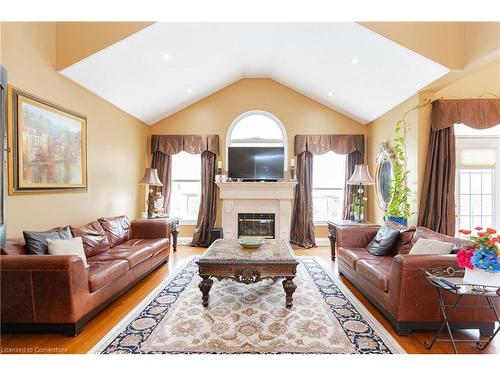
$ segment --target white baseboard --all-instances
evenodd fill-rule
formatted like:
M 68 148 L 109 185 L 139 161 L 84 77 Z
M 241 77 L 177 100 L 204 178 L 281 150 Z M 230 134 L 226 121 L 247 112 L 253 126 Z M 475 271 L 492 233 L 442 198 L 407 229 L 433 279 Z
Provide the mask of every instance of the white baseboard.
M 319 237 L 321 238 L 316 238 L 316 245 L 319 246 L 330 246 L 330 242 L 328 238 L 329 237 Z

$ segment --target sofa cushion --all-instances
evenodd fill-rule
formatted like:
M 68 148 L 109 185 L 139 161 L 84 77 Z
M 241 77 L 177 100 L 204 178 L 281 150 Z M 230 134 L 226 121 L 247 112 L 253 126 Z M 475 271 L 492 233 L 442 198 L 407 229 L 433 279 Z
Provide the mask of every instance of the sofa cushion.
M 169 248 L 170 242 L 169 238 L 160 238 L 158 239 L 133 239 L 129 240 L 121 245 L 120 246 L 121 248 L 130 247 L 138 247 L 151 246 L 153 250 L 153 256 L 157 255 L 158 253 L 167 248 Z
M 454 243 L 441 241 L 434 239 L 423 238 L 419 238 L 415 244 L 414 244 L 409 253 L 409 255 L 422 255 L 426 254 L 431 255 L 443 255 L 450 254 L 454 247 Z
M 54 255 L 75 255 L 81 258 L 85 268 L 89 268 L 83 247 L 83 243 L 81 237 L 77 237 L 68 240 L 66 239 L 47 239 L 48 249 L 49 254 Z
M 83 242 L 84 248 L 85 253 L 88 258 L 92 257 L 105 251 L 110 248 L 109 242 L 105 232 L 101 225 L 98 221 L 94 221 L 81 227 L 75 227 L 71 226 L 71 231 L 74 237 L 81 237 Z
M 57 228 L 47 231 L 23 231 L 24 241 L 25 239 L 26 249 L 28 254 L 39 255 L 44 255 L 48 253 L 47 239 L 59 239 L 68 240 L 73 238 L 72 234 L 69 227 L 63 228 Z
M 398 229 L 394 228 L 391 224 L 385 223 L 378 231 L 374 239 L 367 245 L 367 249 L 370 254 L 377 256 L 384 256 L 392 254 L 395 246 L 400 237 L 400 233 Z
M 389 280 L 392 263 L 392 257 L 378 257 L 378 260 L 372 260 L 362 259 L 356 262 L 356 270 L 361 276 L 367 280 L 376 287 L 386 292 L 388 291 Z
M 115 217 L 103 218 L 99 218 L 98 220 L 106 233 L 109 243 L 110 243 L 110 247 L 114 247 L 123 243 L 127 241 L 130 237 L 131 227 L 130 222 L 127 216 L 117 216 Z
M 115 260 L 119 259 L 128 261 L 129 265 L 129 268 L 132 268 L 138 264 L 152 257 L 153 255 L 153 248 L 148 245 L 129 247 L 125 244 L 117 246 L 95 256 L 90 259 L 92 261 L 104 261 Z
M 399 239 L 394 247 L 394 255 L 404 254 L 408 254 L 411 248 L 412 244 L 413 237 L 415 233 L 416 228 L 415 226 L 409 227 L 403 226 L 397 223 L 388 221 L 387 223 L 393 227 L 399 230 L 400 234 Z
M 374 260 L 377 259 L 377 256 L 372 255 L 364 248 L 347 248 L 339 247 L 337 250 L 337 256 L 353 268 L 355 269 L 355 265 L 358 260 L 363 259 L 370 259 Z
M 127 261 L 123 260 L 109 260 L 107 261 L 89 261 L 88 276 L 89 288 L 90 292 L 94 292 L 112 283 L 114 280 L 127 273 L 129 269 L 129 265 Z

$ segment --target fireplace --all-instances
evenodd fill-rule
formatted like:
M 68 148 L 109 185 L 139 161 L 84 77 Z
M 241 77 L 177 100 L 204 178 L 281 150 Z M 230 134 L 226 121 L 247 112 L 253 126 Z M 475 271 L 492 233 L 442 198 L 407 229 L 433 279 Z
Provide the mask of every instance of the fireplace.
M 262 237 L 269 239 L 275 239 L 275 213 L 238 213 L 238 238 L 245 236 Z

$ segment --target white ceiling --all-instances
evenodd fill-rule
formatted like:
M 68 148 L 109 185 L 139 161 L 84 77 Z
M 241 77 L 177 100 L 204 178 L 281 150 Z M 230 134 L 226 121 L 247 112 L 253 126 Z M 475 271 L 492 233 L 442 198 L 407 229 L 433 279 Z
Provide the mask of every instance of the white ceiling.
M 250 77 L 268 77 L 296 90 L 364 124 L 374 120 L 414 94 L 420 89 L 448 72 L 447 68 L 383 37 L 355 23 L 344 22 L 340 23 L 156 23 L 62 70 L 62 74 L 137 118 L 150 125 L 241 78 Z

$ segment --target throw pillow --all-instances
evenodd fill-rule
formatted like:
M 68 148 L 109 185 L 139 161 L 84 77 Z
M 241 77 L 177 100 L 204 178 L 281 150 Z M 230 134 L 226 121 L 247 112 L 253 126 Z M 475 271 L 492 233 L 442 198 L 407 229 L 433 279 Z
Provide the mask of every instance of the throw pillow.
M 84 251 L 82 239 L 81 237 L 76 237 L 68 240 L 62 239 L 47 239 L 48 248 L 49 254 L 54 255 L 74 255 L 79 256 L 82 260 L 86 269 L 89 267 L 86 256 Z
M 415 255 L 419 254 L 420 255 L 424 254 L 441 255 L 450 254 L 456 244 L 449 242 L 445 242 L 433 239 L 419 238 L 410 250 L 409 255 Z
M 59 228 L 53 229 L 49 231 L 40 232 L 34 231 L 23 231 L 27 252 L 29 254 L 37 255 L 41 255 L 48 254 L 47 239 L 72 239 L 73 237 L 71 231 L 69 227 L 65 227 L 63 228 Z
M 384 256 L 392 254 L 395 246 L 399 239 L 400 235 L 400 231 L 391 225 L 386 223 L 379 229 L 374 239 L 368 244 L 367 249 L 370 254 L 377 256 Z

